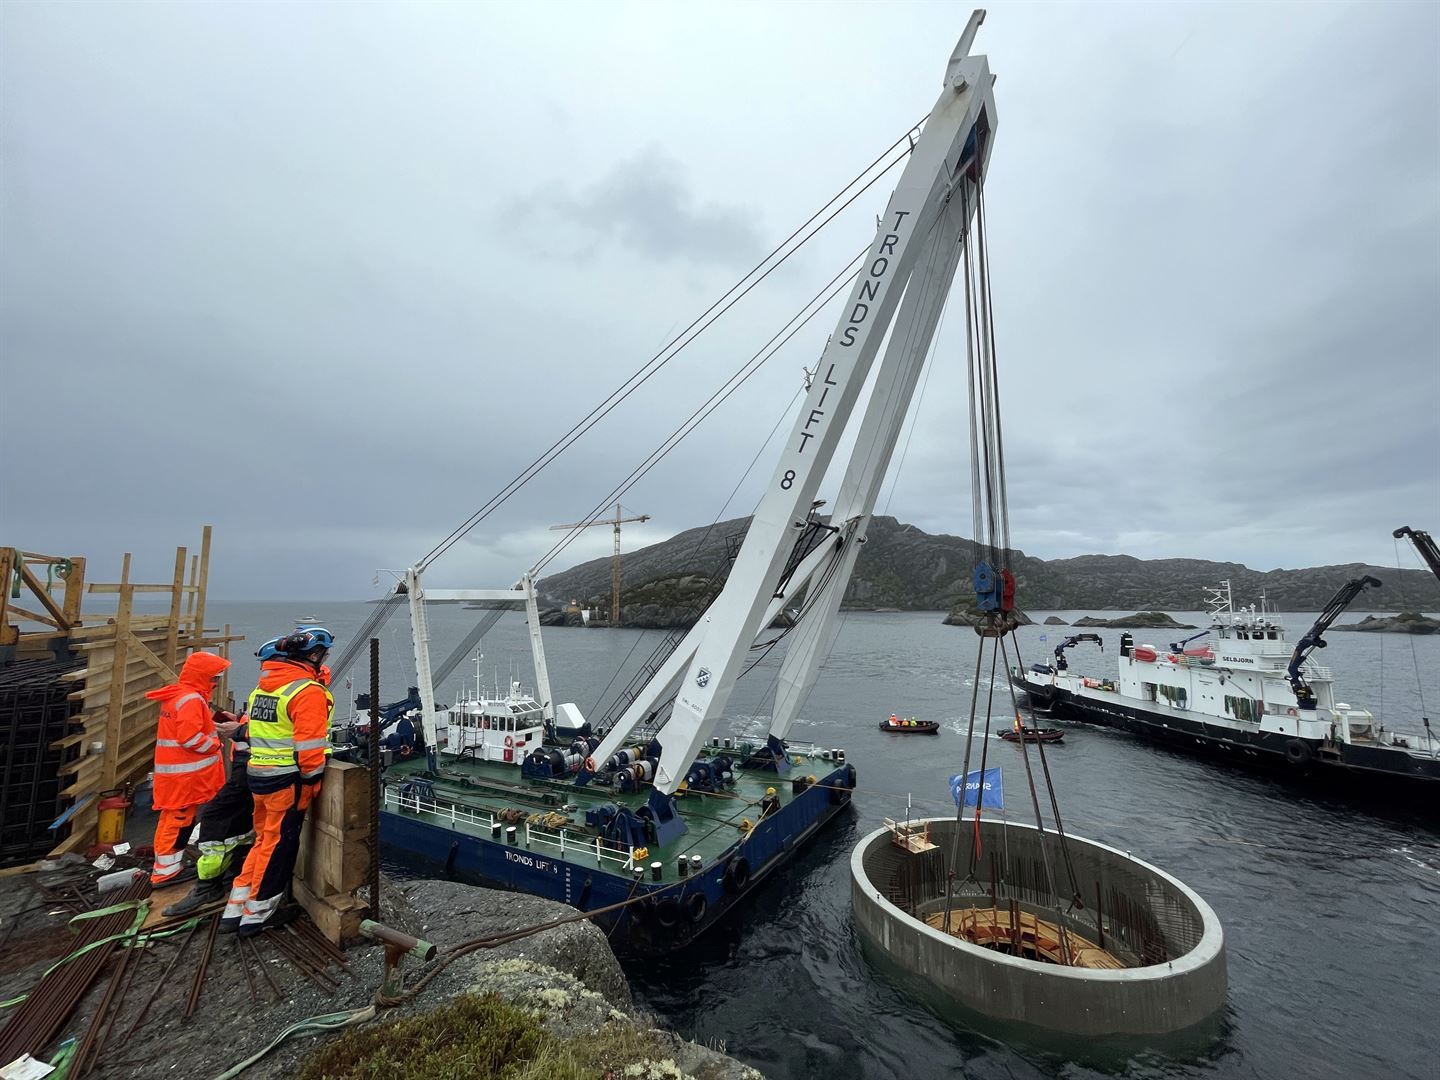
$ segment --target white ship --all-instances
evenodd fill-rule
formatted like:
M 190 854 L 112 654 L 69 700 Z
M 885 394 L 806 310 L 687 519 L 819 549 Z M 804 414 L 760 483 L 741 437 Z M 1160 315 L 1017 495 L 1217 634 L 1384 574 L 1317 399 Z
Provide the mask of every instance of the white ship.
M 1136 645 L 1131 633 L 1122 634 L 1116 679 L 1103 681 L 1069 672 L 1062 644 L 1053 664 L 1032 664 L 1029 670 L 1012 669 L 1012 680 L 1036 709 L 1057 718 L 1112 726 L 1184 750 L 1243 763 L 1278 766 L 1319 776 L 1349 776 L 1385 781 L 1440 781 L 1440 741 L 1426 725 L 1421 732 L 1407 733 L 1385 729 L 1368 710 L 1338 700 L 1331 669 L 1309 662 L 1309 652 L 1324 645 L 1322 634 L 1361 590 L 1378 581 L 1359 577 L 1340 589 L 1312 628 L 1293 646 L 1276 614 L 1261 607 L 1233 608 L 1229 581 L 1209 590 L 1212 641 L 1205 647 Z

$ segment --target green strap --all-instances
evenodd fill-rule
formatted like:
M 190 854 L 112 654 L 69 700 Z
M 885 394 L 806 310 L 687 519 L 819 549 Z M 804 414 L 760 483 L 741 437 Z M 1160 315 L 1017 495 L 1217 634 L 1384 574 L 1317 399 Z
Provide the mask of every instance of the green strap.
M 71 918 L 68 925 L 74 930 L 74 924 L 84 920 L 135 909 L 136 915 L 129 929 L 94 941 L 62 958 L 48 968 L 40 977 L 41 981 L 55 970 L 99 946 L 127 939 L 133 939 L 130 948 L 158 937 L 167 936 L 187 927 L 199 920 L 193 919 L 181 926 L 171 930 L 141 936 L 137 933 L 148 915 L 150 904 L 149 899 L 121 902 L 107 907 L 79 913 Z M 30 996 L 28 992 L 0 1003 L 1 1010 L 24 1002 Z

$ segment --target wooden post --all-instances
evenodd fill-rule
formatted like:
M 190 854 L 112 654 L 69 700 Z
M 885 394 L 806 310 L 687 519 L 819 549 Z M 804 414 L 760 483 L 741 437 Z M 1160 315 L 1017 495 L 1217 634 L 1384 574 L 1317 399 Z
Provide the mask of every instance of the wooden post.
M 0 646 L 12 645 L 18 641 L 18 630 L 9 625 L 8 612 L 11 582 L 13 574 L 12 557 L 12 548 L 0 549 Z
M 65 580 L 65 590 L 63 602 L 63 611 L 66 623 L 72 628 L 80 626 L 82 600 L 84 592 L 85 559 L 77 557 L 70 560 L 71 569 Z
M 234 711 L 234 699 L 229 687 L 227 670 L 222 675 L 219 691 L 216 704 L 228 711 Z M 220 649 L 220 655 L 226 659 L 230 659 L 230 649 L 231 624 L 226 623 L 223 628 L 223 639 Z
M 178 646 L 180 617 L 184 592 L 184 578 L 186 558 L 186 548 L 177 546 L 173 578 L 169 630 L 167 637 L 165 659 L 171 668 L 178 668 Z
M 123 558 L 119 597 L 115 626 L 115 636 L 103 758 L 101 791 L 116 787 L 117 769 L 121 748 L 122 716 L 125 702 L 126 672 L 130 635 L 130 626 L 133 604 L 133 590 L 130 583 L 131 553 L 126 553 Z
M 196 607 L 196 620 L 194 630 L 197 641 L 204 636 L 206 597 L 212 528 L 209 524 L 203 528 L 199 570 L 199 577 Z
M 199 555 L 192 555 L 190 559 L 189 581 L 186 598 L 186 620 L 190 625 L 189 635 L 192 640 L 202 636 L 193 621 L 198 589 L 198 577 Z

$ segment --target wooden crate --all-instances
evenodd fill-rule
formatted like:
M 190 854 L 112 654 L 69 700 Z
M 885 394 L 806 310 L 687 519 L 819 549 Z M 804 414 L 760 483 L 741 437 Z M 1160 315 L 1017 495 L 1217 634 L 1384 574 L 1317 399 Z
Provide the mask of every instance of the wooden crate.
M 367 916 L 368 906 L 362 901 L 350 894 L 341 894 L 329 897 L 318 897 L 303 881 L 296 879 L 293 883 L 295 897 L 308 913 L 318 929 L 333 943 L 339 945 L 358 939 L 360 923 Z
M 357 828 L 368 828 L 369 819 L 370 777 L 367 768 L 351 763 L 331 760 L 327 765 L 321 792 L 306 817 L 325 823 L 333 833 L 344 834 Z
M 325 822 L 309 820 L 307 815 L 295 871 L 296 878 L 302 880 L 319 896 L 326 897 L 338 893 L 353 891 L 366 883 L 370 861 L 367 828 L 360 828 L 339 832 Z

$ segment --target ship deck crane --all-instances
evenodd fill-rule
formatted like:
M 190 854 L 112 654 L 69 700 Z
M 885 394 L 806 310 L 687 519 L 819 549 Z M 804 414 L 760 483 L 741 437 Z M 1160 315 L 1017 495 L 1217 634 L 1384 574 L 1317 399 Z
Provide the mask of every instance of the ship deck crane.
M 1412 529 L 1409 525 L 1396 528 L 1391 535 L 1397 539 L 1403 536 L 1408 537 L 1437 579 L 1440 579 L 1440 549 L 1428 532 Z
M 598 518 L 584 522 L 551 526 L 551 531 L 558 530 L 576 531 L 599 525 L 612 525 L 614 542 L 612 565 L 612 594 L 610 627 L 620 627 L 621 553 L 621 524 L 648 521 L 651 516 L 643 514 L 622 517 L 623 509 L 619 501 L 615 505 L 615 516 L 611 518 Z
M 1055 667 L 1057 671 L 1065 671 L 1069 667 L 1064 654 L 1065 650 L 1083 642 L 1092 642 L 1098 645 L 1103 653 L 1103 640 L 1100 635 L 1093 633 L 1083 633 L 1069 636 L 1056 646 L 1054 651 L 1055 661 Z
M 1339 589 L 1327 604 L 1317 620 L 1296 645 L 1287 668 L 1287 677 L 1296 697 L 1298 707 L 1303 710 L 1314 710 L 1316 706 L 1316 697 L 1302 674 L 1302 667 L 1312 650 L 1327 647 L 1322 635 L 1366 587 L 1381 587 L 1381 582 L 1375 578 L 1367 575 L 1350 580 Z

